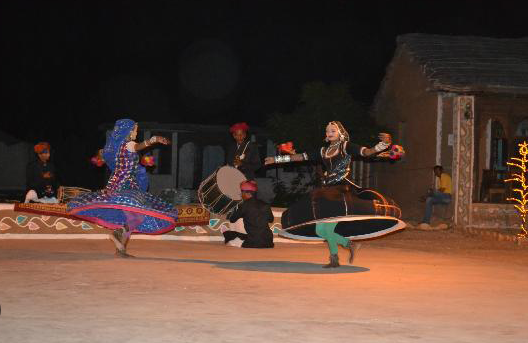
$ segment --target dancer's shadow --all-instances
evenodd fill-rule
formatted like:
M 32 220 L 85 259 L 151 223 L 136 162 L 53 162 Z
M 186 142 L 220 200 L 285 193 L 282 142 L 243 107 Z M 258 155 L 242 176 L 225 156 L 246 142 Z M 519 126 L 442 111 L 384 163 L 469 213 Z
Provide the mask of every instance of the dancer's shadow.
M 323 269 L 321 264 L 302 262 L 280 261 L 222 261 L 191 259 L 180 259 L 161 257 L 149 257 L 137 256 L 134 258 L 126 259 L 116 258 L 114 254 L 94 252 L 93 253 L 79 252 L 36 251 L 32 250 L 19 249 L 6 252 L 0 253 L 0 261 L 5 260 L 28 260 L 51 261 L 85 261 L 104 260 L 137 261 L 176 262 L 185 263 L 195 263 L 210 264 L 218 268 L 234 270 L 280 273 L 321 274 L 340 274 L 364 272 L 371 270 L 363 267 L 344 265 L 338 268 Z
M 322 268 L 322 265 L 318 264 L 303 262 L 277 261 L 238 261 L 234 262 L 218 261 L 205 260 L 185 259 L 178 259 L 177 262 L 192 263 L 206 263 L 211 264 L 218 268 L 235 270 L 256 271 L 261 272 L 284 273 L 315 274 L 333 274 L 354 273 L 370 271 L 370 269 L 363 267 L 343 265 L 338 268 Z
M 2 251 L 0 254 L 0 261 L 5 260 L 21 260 L 19 261 L 27 260 L 50 261 L 81 261 L 104 260 L 116 259 L 113 254 L 94 252 L 75 252 L 53 251 L 30 250 L 24 249 L 18 249 L 14 250 Z

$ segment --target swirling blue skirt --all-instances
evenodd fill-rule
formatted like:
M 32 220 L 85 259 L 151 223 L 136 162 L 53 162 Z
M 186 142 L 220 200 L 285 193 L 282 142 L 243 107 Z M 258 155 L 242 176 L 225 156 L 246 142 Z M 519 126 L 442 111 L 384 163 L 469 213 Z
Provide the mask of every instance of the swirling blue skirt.
M 68 213 L 82 220 L 95 223 L 104 227 L 111 229 L 116 229 L 121 228 L 126 224 L 134 233 L 155 234 L 162 234 L 175 229 L 178 212 L 172 205 L 149 193 L 139 190 L 121 190 L 123 191 L 109 192 L 101 191 L 85 193 L 71 200 L 68 204 Z

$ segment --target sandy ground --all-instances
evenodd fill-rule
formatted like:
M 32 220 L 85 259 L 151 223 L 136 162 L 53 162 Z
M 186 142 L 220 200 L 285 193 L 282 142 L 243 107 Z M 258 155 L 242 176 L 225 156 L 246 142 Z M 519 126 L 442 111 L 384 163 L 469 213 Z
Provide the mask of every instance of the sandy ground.
M 327 259 L 327 248 L 321 244 L 277 244 L 275 249 L 262 250 L 240 249 L 209 242 L 154 241 L 132 240 L 129 251 L 136 255 L 135 259 L 115 259 L 110 241 L 98 240 L 0 240 L 0 342 L 272 342 L 528 342 L 528 247 L 452 232 L 426 232 L 409 230 L 374 241 L 364 242 L 353 266 L 345 265 L 333 271 L 320 268 Z M 345 264 L 347 251 L 341 250 L 341 262 Z

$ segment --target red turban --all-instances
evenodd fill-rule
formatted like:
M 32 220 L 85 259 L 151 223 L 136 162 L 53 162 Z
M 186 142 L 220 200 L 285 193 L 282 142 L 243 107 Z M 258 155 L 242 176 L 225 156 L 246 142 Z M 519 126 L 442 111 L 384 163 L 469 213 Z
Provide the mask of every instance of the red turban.
M 39 154 L 44 153 L 49 153 L 50 149 L 50 144 L 46 142 L 41 142 L 34 146 L 34 149 L 35 153 Z
M 257 192 L 258 189 L 257 184 L 255 181 L 243 181 L 242 183 L 241 181 L 240 187 L 241 191 L 253 192 Z
M 244 122 L 239 122 L 241 123 L 236 123 L 231 126 L 230 128 L 230 132 L 233 133 L 238 130 L 241 130 L 246 132 L 249 130 L 249 126 Z

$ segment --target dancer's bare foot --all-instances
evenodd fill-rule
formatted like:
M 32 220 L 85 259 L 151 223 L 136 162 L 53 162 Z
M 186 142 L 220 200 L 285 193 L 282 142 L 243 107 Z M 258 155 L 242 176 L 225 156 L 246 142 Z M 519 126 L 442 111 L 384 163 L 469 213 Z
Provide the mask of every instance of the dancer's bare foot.
M 114 244 L 116 248 L 116 250 L 126 250 L 126 248 L 122 242 L 123 236 L 123 229 L 116 229 L 110 234 L 110 238 Z
M 126 250 L 122 250 L 116 249 L 116 251 L 115 256 L 121 258 L 133 258 L 136 256 L 131 255 L 126 252 Z
M 121 240 L 120 240 L 126 250 L 126 248 L 131 236 L 131 231 L 127 224 L 125 225 L 122 230 Z
M 126 248 L 131 235 L 131 231 L 126 224 L 123 228 L 113 230 L 112 234 L 110 235 L 110 239 L 112 240 L 116 248 L 116 257 L 125 258 L 135 257 L 127 253 Z

